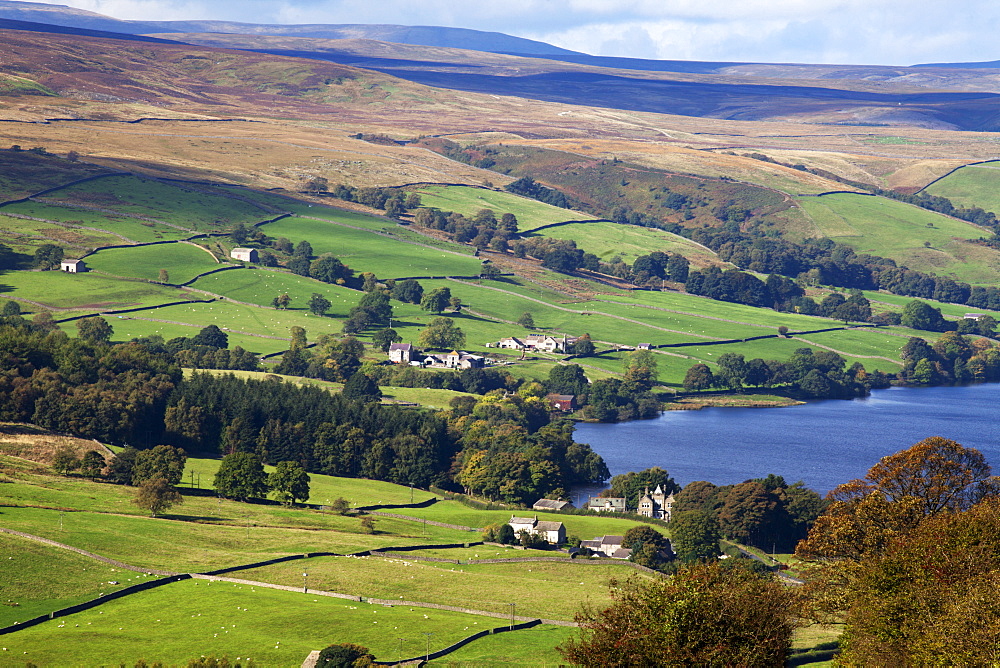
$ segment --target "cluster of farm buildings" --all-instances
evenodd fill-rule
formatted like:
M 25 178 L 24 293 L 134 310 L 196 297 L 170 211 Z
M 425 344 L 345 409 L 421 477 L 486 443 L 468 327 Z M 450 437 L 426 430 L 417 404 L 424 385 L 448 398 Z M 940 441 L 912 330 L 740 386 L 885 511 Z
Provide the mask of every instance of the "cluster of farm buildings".
M 674 500 L 673 494 L 667 494 L 658 485 L 652 493 L 647 489 L 639 500 L 636 508 L 628 508 L 625 498 L 615 497 L 590 497 L 584 508 L 594 512 L 613 512 L 622 513 L 631 511 L 646 517 L 667 521 L 671 519 Z M 541 537 L 551 544 L 558 545 L 566 541 L 565 527 L 562 522 L 538 520 L 537 516 L 529 517 L 512 516 L 508 523 L 517 535 L 523 532 Z M 609 558 L 628 559 L 631 555 L 632 550 L 622 547 L 622 536 L 604 536 L 593 539 L 581 541 L 580 548 L 584 548 L 595 554 L 601 554 Z M 535 511 L 557 511 L 573 507 L 569 502 L 549 499 L 541 499 L 532 506 Z

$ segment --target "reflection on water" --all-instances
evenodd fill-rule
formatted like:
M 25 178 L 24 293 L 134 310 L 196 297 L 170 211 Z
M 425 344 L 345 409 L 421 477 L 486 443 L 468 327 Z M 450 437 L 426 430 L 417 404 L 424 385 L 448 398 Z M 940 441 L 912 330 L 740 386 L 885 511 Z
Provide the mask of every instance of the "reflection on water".
M 841 483 L 861 476 L 882 457 L 905 448 L 928 436 L 942 436 L 982 451 L 994 467 L 1000 466 L 1000 432 L 996 408 L 1000 398 L 1000 383 L 960 387 L 896 388 L 874 392 L 871 397 L 849 401 L 822 401 L 789 408 L 709 408 L 698 411 L 668 411 L 658 419 L 617 424 L 578 424 L 575 439 L 590 444 L 606 461 L 612 475 L 657 466 L 665 468 L 680 485 L 703 479 L 718 484 L 731 484 L 773 473 L 783 475 L 789 484 L 800 479 L 822 494 Z

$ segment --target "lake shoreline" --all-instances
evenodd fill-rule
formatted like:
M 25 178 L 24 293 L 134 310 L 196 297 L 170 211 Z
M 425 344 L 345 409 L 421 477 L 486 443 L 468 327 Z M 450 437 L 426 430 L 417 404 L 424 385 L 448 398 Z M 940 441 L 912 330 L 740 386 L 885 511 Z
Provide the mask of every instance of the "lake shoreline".
M 801 403 L 791 411 L 759 411 L 750 406 L 706 406 L 698 410 L 667 410 L 654 419 L 614 423 L 577 422 L 574 440 L 588 444 L 606 461 L 612 476 L 655 466 L 665 468 L 680 485 L 703 479 L 718 484 L 733 484 L 772 473 L 783 476 L 790 483 L 800 480 L 822 494 L 842 483 L 861 476 L 882 457 L 904 449 L 929 436 L 941 436 L 980 450 L 993 465 L 1000 465 L 1000 425 L 993 418 L 1000 396 L 1000 383 L 926 387 L 895 387 L 874 391 L 867 397 L 848 400 L 820 400 Z

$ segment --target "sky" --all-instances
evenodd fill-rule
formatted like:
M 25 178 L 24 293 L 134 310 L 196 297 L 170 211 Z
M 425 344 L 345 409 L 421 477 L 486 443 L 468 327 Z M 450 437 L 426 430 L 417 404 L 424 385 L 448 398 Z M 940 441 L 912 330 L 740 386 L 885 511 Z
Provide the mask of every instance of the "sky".
M 995 39 L 1000 32 L 1000 2 L 996 0 L 499 0 L 241 0 L 221 4 L 216 0 L 53 0 L 52 4 L 64 4 L 123 19 L 148 20 L 214 19 L 256 23 L 372 23 L 447 26 L 508 33 L 595 55 L 681 60 L 907 65 L 932 62 L 974 62 L 1000 59 L 1000 46 Z

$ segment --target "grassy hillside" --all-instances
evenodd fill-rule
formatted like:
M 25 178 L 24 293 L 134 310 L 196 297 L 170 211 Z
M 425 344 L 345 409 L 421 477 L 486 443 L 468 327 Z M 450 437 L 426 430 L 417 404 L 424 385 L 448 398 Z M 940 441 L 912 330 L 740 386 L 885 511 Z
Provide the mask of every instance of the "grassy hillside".
M 86 258 L 87 265 L 94 270 L 117 276 L 150 280 L 158 280 L 161 270 L 167 270 L 170 282 L 177 284 L 186 282 L 203 273 L 220 268 L 220 263 L 214 256 L 201 247 L 185 243 L 168 244 L 130 248 L 119 248 L 102 250 Z
M 262 226 L 263 231 L 270 236 L 283 236 L 295 243 L 304 240 L 309 241 L 317 255 L 324 253 L 332 253 L 357 272 L 370 271 L 382 279 L 437 275 L 478 276 L 482 262 L 466 254 L 450 252 L 407 243 L 393 243 L 391 238 L 368 231 L 324 221 L 301 217 L 290 217 Z
M 469 217 L 474 216 L 480 209 L 492 209 L 498 218 L 504 213 L 513 213 L 518 218 L 518 229 L 523 232 L 532 230 L 540 226 L 571 220 L 590 219 L 592 216 L 554 206 L 502 191 L 462 186 L 421 186 L 414 191 L 420 194 L 422 206 L 435 208 L 445 211 L 453 211 Z
M 531 311 L 539 331 L 576 336 L 587 331 L 604 348 L 648 342 L 661 345 L 773 335 L 780 324 L 798 332 L 835 326 L 829 320 L 717 302 L 674 292 L 623 291 L 531 268 L 531 280 L 514 278 L 491 282 L 476 281 L 422 280 L 425 290 L 446 287 L 466 305 L 462 313 L 450 315 L 466 333 L 468 350 L 491 352 L 486 343 L 528 332 L 510 323 Z M 285 350 L 291 325 L 304 326 L 311 341 L 322 334 L 338 334 L 344 317 L 360 296 L 356 291 L 285 273 L 255 268 L 226 271 L 202 277 L 188 291 L 113 278 L 95 272 L 74 276 L 53 272 L 13 272 L 6 277 L 13 297 L 40 302 L 49 307 L 94 312 L 109 308 L 150 307 L 182 299 L 207 299 L 205 292 L 251 305 L 227 301 L 155 308 L 112 319 L 117 341 L 158 333 L 166 338 L 191 335 L 210 323 L 229 330 L 230 343 L 263 354 Z M 262 227 L 269 236 L 310 241 L 316 254 L 332 252 L 358 272 L 371 271 L 384 278 L 418 275 L 477 274 L 480 261 L 469 248 L 424 236 L 396 222 L 266 193 L 239 192 L 261 203 L 259 208 L 209 191 L 186 193 L 174 221 L 216 218 L 229 210 L 229 222 L 241 215 L 271 215 L 279 209 L 297 214 Z M 208 252 L 186 243 L 103 250 L 87 258 L 93 269 L 117 276 L 155 280 L 165 268 L 172 282 L 181 282 L 219 266 Z M 544 234 L 579 239 L 584 248 L 632 256 L 658 249 L 672 249 L 711 263 L 713 255 L 684 239 L 658 230 L 605 223 L 583 223 L 547 229 Z M 113 177 L 59 192 L 96 202 L 109 212 L 160 212 L 177 188 L 154 181 Z M 785 358 L 800 343 L 767 339 L 725 346 L 694 346 L 661 350 L 661 380 L 677 386 L 689 366 L 697 361 L 712 362 L 723 350 L 753 356 Z M 867 365 L 893 371 L 901 343 L 868 330 L 853 330 L 849 336 L 835 332 L 826 336 L 823 344 Z M 416 342 L 422 329 L 434 316 L 412 305 L 394 302 L 394 327 L 406 341 Z M 122 223 L 159 235 L 154 223 L 87 210 L 89 226 L 123 232 Z M 621 372 L 623 355 L 611 352 L 582 362 L 596 375 Z M 333 302 L 327 317 L 316 317 L 305 312 L 306 301 L 316 291 Z M 395 400 L 444 403 L 449 399 L 407 390 L 392 391 Z M 517 374 L 544 377 L 552 363 L 543 358 L 533 372 L 531 360 Z M 282 312 L 268 307 L 280 293 L 292 296 L 291 308 Z M 449 189 L 440 191 L 467 198 L 489 191 Z M 82 210 L 46 204 L 66 217 Z M 203 203 L 210 216 L 197 213 Z M 538 205 L 549 212 L 566 210 Z
M 607 222 L 595 222 L 564 225 L 543 230 L 537 234 L 548 238 L 574 240 L 579 248 L 597 255 L 601 260 L 608 262 L 617 255 L 630 265 L 636 257 L 658 251 L 680 254 L 688 258 L 694 267 L 703 267 L 712 265 L 729 266 L 718 259 L 715 253 L 707 248 L 678 235 L 653 228 L 646 228 Z
M 252 584 L 187 580 L 143 592 L 5 636 L 6 658 L 46 665 L 60 662 L 70 646 L 74 662 L 84 665 L 160 660 L 175 664 L 206 653 L 252 660 L 259 665 L 295 665 L 310 651 L 338 641 L 366 644 L 381 661 L 418 654 L 429 645 L 432 651 L 482 629 L 502 626 L 513 602 L 518 616 L 570 620 L 584 602 L 599 607 L 608 603 L 610 578 L 644 577 L 622 562 L 580 563 L 561 553 L 483 546 L 420 550 L 403 556 L 319 557 L 238 571 L 232 577 L 290 587 L 284 592 Z M 479 526 L 508 519 L 512 511 L 478 511 L 451 501 L 440 501 L 429 508 L 402 510 L 417 522 L 375 516 L 376 535 L 362 533 L 358 518 L 302 508 L 240 503 L 186 491 L 184 504 L 153 520 L 129 502 L 134 489 L 49 474 L 46 467 L 10 455 L 10 447 L 0 442 L 0 469 L 8 483 L 0 486 L 0 526 L 25 531 L 140 566 L 185 572 L 197 572 L 291 554 L 326 551 L 346 553 L 378 547 L 471 541 L 477 534 L 423 524 L 422 518 Z M 1 533 L 0 548 L 10 555 L 0 573 L 6 605 L 0 607 L 0 625 L 12 623 L 150 579 L 146 574 L 112 567 L 71 552 Z M 492 638 L 466 647 L 453 660 L 477 664 L 507 659 L 514 665 L 558 665 L 560 658 L 554 647 L 575 632 L 569 627 L 542 626 L 508 636 L 500 649 Z M 432 494 L 382 482 L 312 475 L 313 502 L 337 494 L 356 504 L 422 501 Z M 541 513 L 539 518 L 565 521 L 569 533 L 585 537 L 623 533 L 635 523 L 622 518 Z M 387 606 L 328 597 L 323 592 L 460 606 L 498 615 L 493 617 L 405 605 Z M 208 482 L 218 461 L 189 458 L 185 478 Z M 485 564 L 468 560 L 557 556 L 557 561 Z M 416 556 L 463 560 L 461 564 L 419 561 Z
M 190 231 L 149 221 L 102 212 L 64 206 L 34 200 L 5 205 L 0 211 L 4 212 L 55 221 L 67 224 L 100 229 L 117 236 L 116 240 L 110 241 L 108 245 L 115 245 L 130 241 L 140 243 L 169 240 L 178 240 L 192 236 Z
M 59 190 L 44 197 L 44 201 L 62 204 L 73 204 L 108 209 L 128 215 L 148 217 L 188 229 L 200 231 L 210 231 L 230 228 L 238 222 L 249 224 L 263 220 L 269 217 L 261 208 L 240 200 L 206 194 L 173 184 L 132 176 L 117 176 L 84 183 Z
M 1000 213 L 1000 162 L 991 162 L 980 165 L 971 165 L 960 169 L 940 180 L 933 183 L 924 190 L 929 194 L 947 197 L 957 206 L 969 208 L 977 206 L 985 210 Z
M 849 194 L 837 194 L 820 197 L 800 198 L 799 203 L 812 218 L 824 236 L 852 247 L 858 252 L 892 258 L 898 263 L 916 270 L 950 276 L 974 284 L 991 284 L 1000 279 L 996 262 L 999 257 L 996 251 L 968 242 L 991 234 L 987 231 L 965 222 L 900 202 L 883 198 Z

